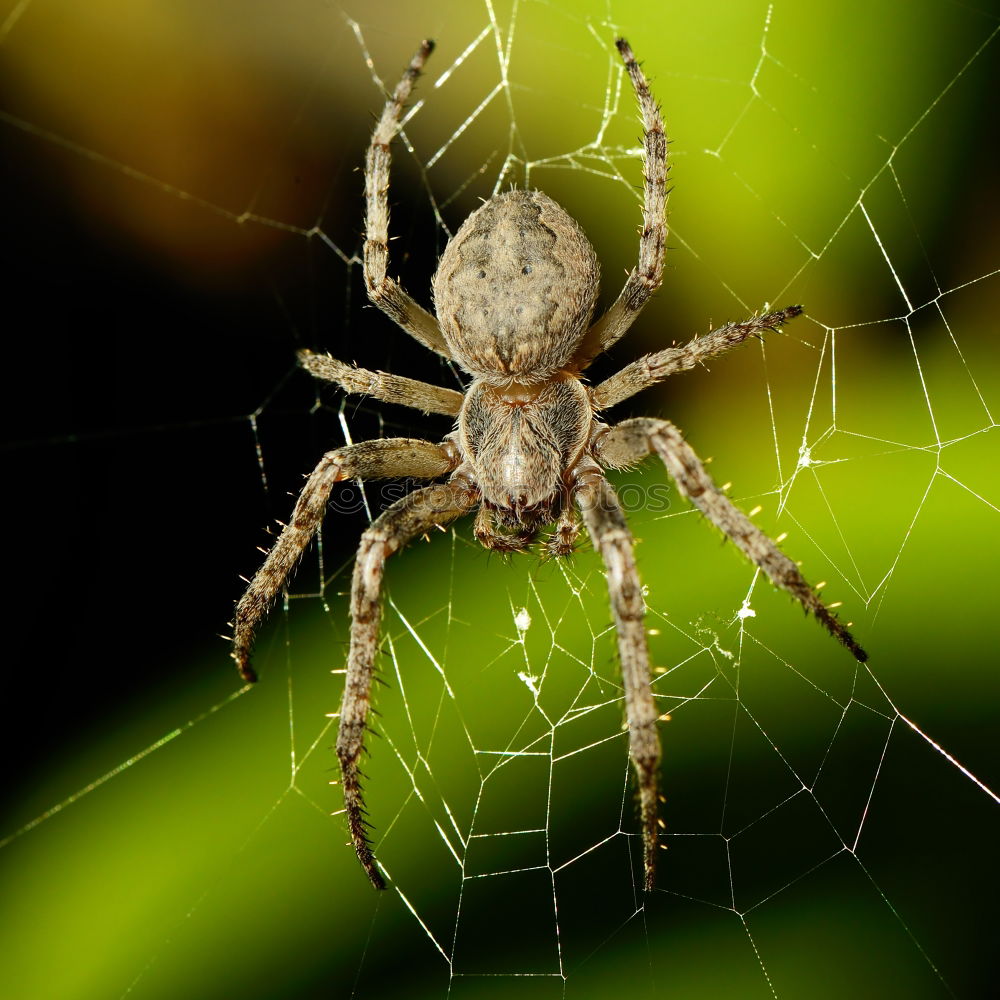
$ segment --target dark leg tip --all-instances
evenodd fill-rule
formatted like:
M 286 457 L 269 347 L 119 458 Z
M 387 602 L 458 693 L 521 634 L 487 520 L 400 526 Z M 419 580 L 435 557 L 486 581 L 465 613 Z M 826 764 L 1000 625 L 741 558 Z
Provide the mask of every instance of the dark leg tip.
M 368 878 L 375 890 L 384 891 L 387 887 L 386 883 L 377 867 L 374 854 L 366 843 L 363 850 L 359 849 L 357 851 L 359 860 Z
M 627 62 L 633 61 L 634 57 L 630 46 L 627 40 L 623 37 L 620 37 L 615 40 L 616 47 L 623 59 Z
M 258 676 L 256 672 L 250 664 L 246 656 L 234 652 L 233 659 L 235 660 L 237 668 L 242 679 L 249 684 L 255 684 L 258 680 Z

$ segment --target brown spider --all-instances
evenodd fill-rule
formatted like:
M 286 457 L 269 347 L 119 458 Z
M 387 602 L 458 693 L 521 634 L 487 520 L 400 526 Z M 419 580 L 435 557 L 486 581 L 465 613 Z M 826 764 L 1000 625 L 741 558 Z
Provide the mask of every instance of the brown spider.
M 385 560 L 410 541 L 479 507 L 473 533 L 484 546 L 506 552 L 525 549 L 545 526 L 557 524 L 547 546 L 552 555 L 568 556 L 578 534 L 575 503 L 604 562 L 620 657 L 631 754 L 637 778 L 644 850 L 645 890 L 654 888 L 658 824 L 659 715 L 651 689 L 642 593 L 629 530 L 620 504 L 602 469 L 630 467 L 654 452 L 662 459 L 678 488 L 776 584 L 790 593 L 863 663 L 867 656 L 807 583 L 793 562 L 718 489 L 676 427 L 665 419 L 634 418 L 609 427 L 597 414 L 674 373 L 687 370 L 799 315 L 796 305 L 724 326 L 687 344 L 642 357 L 592 389 L 581 376 L 593 359 L 621 338 L 661 282 L 666 232 L 666 143 L 661 115 L 627 41 L 615 42 L 636 93 L 644 128 L 644 220 L 637 263 L 612 307 L 591 325 L 598 290 L 599 262 L 582 229 L 560 206 L 540 192 L 515 190 L 494 196 L 471 214 L 446 246 L 433 281 L 436 318 L 421 307 L 387 274 L 390 144 L 399 129 L 402 110 L 434 44 L 423 42 L 385 107 L 367 150 L 364 275 L 370 300 L 423 345 L 460 365 L 473 379 L 464 394 L 391 374 L 371 372 L 302 350 L 298 360 L 314 376 L 378 399 L 457 418 L 456 430 L 438 444 L 409 438 L 372 440 L 325 453 L 298 498 L 294 512 L 236 607 L 233 656 L 245 681 L 257 679 L 249 661 L 255 628 L 318 528 L 334 484 L 345 480 L 408 477 L 448 480 L 410 493 L 382 512 L 362 535 L 354 569 L 351 596 L 351 638 L 337 743 L 349 827 L 358 858 L 375 888 L 386 888 L 367 835 L 360 771 L 381 616 L 380 599 Z

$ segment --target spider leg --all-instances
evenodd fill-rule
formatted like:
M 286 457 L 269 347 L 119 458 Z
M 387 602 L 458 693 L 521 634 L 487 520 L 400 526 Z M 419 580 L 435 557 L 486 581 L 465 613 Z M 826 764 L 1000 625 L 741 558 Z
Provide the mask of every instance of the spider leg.
M 381 614 L 381 588 L 386 559 L 414 538 L 436 526 L 443 527 L 472 509 L 479 497 L 468 485 L 457 480 L 420 489 L 402 498 L 385 510 L 363 534 L 356 557 L 351 594 L 351 639 L 336 749 L 341 768 L 346 810 L 352 840 L 359 860 L 374 887 L 384 890 L 385 882 L 378 868 L 367 834 L 368 827 L 358 764 L 363 751 L 375 657 L 378 649 Z
M 233 657 L 244 680 L 253 683 L 257 678 L 249 662 L 256 627 L 314 535 L 324 515 L 331 490 L 335 483 L 356 478 L 388 478 L 407 476 L 431 479 L 447 474 L 456 467 L 458 460 L 450 444 L 435 444 L 417 439 L 394 438 L 363 442 L 326 453 L 320 460 L 297 499 L 290 522 L 286 525 L 236 606 Z
M 820 599 L 804 578 L 795 563 L 780 550 L 775 542 L 763 532 L 718 489 L 694 451 L 686 442 L 678 429 L 667 420 L 649 418 L 636 418 L 621 422 L 596 441 L 594 448 L 595 455 L 602 464 L 617 468 L 633 465 L 653 451 L 661 458 L 682 494 L 696 506 L 739 547 L 742 552 L 769 577 L 772 583 L 788 592 L 861 662 L 867 661 L 867 655 L 850 633 Z
M 649 662 L 644 625 L 644 601 L 633 552 L 633 540 L 616 493 L 596 465 L 591 463 L 578 470 L 575 498 L 596 548 L 600 551 L 606 570 L 609 595 L 616 628 L 624 689 L 631 755 L 637 778 L 644 853 L 644 887 L 647 892 L 654 888 L 659 827 L 658 806 L 658 774 L 661 752 L 657 728 L 658 714 L 651 688 Z
M 458 414 L 464 397 L 461 392 L 436 386 L 416 380 L 381 372 L 372 372 L 337 360 L 328 355 L 319 355 L 307 350 L 301 350 L 297 353 L 299 364 L 317 378 L 338 384 L 348 393 L 362 394 L 382 401 L 411 407 L 426 413 L 437 413 L 453 416 Z
M 451 356 L 442 333 L 434 317 L 410 297 L 397 281 L 387 276 L 389 215 L 388 191 L 391 160 L 390 144 L 399 130 L 404 106 L 423 67 L 434 46 L 432 41 L 427 40 L 422 43 L 386 104 L 372 135 L 365 163 L 366 229 L 363 257 L 363 269 L 367 291 L 371 301 L 401 327 L 428 348 L 447 358 Z
M 610 407 L 655 384 L 670 375 L 693 368 L 740 345 L 751 336 L 758 336 L 767 331 L 775 330 L 802 312 L 802 306 L 791 306 L 736 323 L 729 323 L 701 337 L 696 337 L 683 346 L 670 348 L 645 356 L 630 364 L 594 388 L 593 397 L 596 406 L 601 409 Z
M 574 356 L 574 364 L 580 371 L 595 357 L 618 341 L 628 330 L 650 297 L 661 284 L 667 229 L 666 221 L 667 175 L 666 140 L 661 112 L 651 93 L 645 76 L 625 39 L 617 39 L 616 44 L 636 93 L 643 127 L 644 195 L 643 218 L 637 266 L 631 271 L 617 299 L 602 317 L 589 329 Z

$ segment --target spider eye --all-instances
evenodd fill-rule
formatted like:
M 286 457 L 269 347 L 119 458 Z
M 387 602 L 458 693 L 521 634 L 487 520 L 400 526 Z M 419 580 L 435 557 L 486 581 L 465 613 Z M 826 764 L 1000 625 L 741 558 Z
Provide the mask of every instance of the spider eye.
M 525 264 L 522 268 L 522 274 L 530 274 L 533 269 L 531 264 Z
M 481 269 L 478 273 L 478 278 L 483 279 L 486 277 L 486 271 Z

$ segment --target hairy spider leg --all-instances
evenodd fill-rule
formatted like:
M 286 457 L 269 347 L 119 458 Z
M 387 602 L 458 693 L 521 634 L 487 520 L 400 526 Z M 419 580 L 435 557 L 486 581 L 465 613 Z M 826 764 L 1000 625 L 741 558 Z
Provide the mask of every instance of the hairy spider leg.
M 344 797 L 350 834 L 359 860 L 373 886 L 378 890 L 386 887 L 369 840 L 359 761 L 363 751 L 375 658 L 379 647 L 382 582 L 386 560 L 410 541 L 436 527 L 444 527 L 473 508 L 478 500 L 478 493 L 462 478 L 423 488 L 401 498 L 384 511 L 363 534 L 357 554 L 351 592 L 351 639 L 336 749 L 341 768 Z
M 232 656 L 243 679 L 252 684 L 258 677 L 249 663 L 256 627 L 279 592 L 321 523 L 332 488 L 338 482 L 357 478 L 370 479 L 410 476 L 429 479 L 445 475 L 456 467 L 457 461 L 451 442 L 436 444 L 418 439 L 392 438 L 369 441 L 347 446 L 324 454 L 310 476 L 295 505 L 292 515 L 236 606 Z
M 389 232 L 389 210 L 388 195 L 391 158 L 390 145 L 399 130 L 403 109 L 434 45 L 433 41 L 425 40 L 421 44 L 389 99 L 373 132 L 366 157 L 365 178 L 366 212 L 366 235 L 363 253 L 363 267 L 365 283 L 370 300 L 403 329 L 429 349 L 447 358 L 451 356 L 435 317 L 422 307 L 393 279 L 387 276 Z
M 626 40 L 619 37 L 616 44 L 637 97 L 643 128 L 644 204 L 637 266 L 631 271 L 617 299 L 602 317 L 592 325 L 575 353 L 573 364 L 581 371 L 598 355 L 616 343 L 629 329 L 649 299 L 661 284 L 667 234 L 666 211 L 668 169 L 665 131 L 660 109 L 652 95 L 646 78 Z
M 643 841 L 644 887 L 647 892 L 654 889 L 659 830 L 658 784 L 661 750 L 657 727 L 659 716 L 651 689 L 648 649 L 644 627 L 645 609 L 641 585 L 634 557 L 632 536 L 616 493 L 593 460 L 584 463 L 578 473 L 575 497 L 595 547 L 600 553 L 605 566 L 610 603 L 615 624 L 625 698 L 630 754 L 636 773 Z
M 349 394 L 361 394 L 381 401 L 410 407 L 426 413 L 436 413 L 451 416 L 458 416 L 464 398 L 461 392 L 436 386 L 420 381 L 379 371 L 374 372 L 344 363 L 328 355 L 320 355 L 304 349 L 297 352 L 298 363 L 316 378 L 337 384 Z
M 595 449 L 599 461 L 616 469 L 635 464 L 654 451 L 660 457 L 682 494 L 704 513 L 777 586 L 787 591 L 861 662 L 866 662 L 867 655 L 850 633 L 820 599 L 790 558 L 720 491 L 705 469 L 703 464 L 677 428 L 667 420 L 651 418 L 634 418 L 619 423 L 598 440 Z
M 674 346 L 640 358 L 626 366 L 593 389 L 593 397 L 597 408 L 606 409 L 659 382 L 670 375 L 693 368 L 742 344 L 750 337 L 759 337 L 764 333 L 778 330 L 783 324 L 801 314 L 803 307 L 795 305 L 737 322 L 729 323 L 701 337 L 696 337 L 680 347 Z

